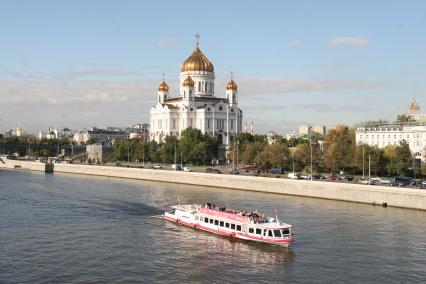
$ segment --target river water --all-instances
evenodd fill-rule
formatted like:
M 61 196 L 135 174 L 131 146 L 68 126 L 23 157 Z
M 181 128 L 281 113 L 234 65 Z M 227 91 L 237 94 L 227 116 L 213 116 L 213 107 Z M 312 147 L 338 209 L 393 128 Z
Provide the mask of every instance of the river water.
M 426 281 L 426 212 L 307 198 L 174 184 L 61 174 L 45 174 L 36 172 L 0 170 L 0 283 L 331 283 L 413 283 Z M 273 215 L 276 209 L 281 220 L 294 225 L 296 242 L 291 249 L 228 239 L 165 221 L 158 217 L 170 205 L 175 204 L 178 197 L 182 203 L 220 202 L 229 207 L 252 209 L 256 208 Z

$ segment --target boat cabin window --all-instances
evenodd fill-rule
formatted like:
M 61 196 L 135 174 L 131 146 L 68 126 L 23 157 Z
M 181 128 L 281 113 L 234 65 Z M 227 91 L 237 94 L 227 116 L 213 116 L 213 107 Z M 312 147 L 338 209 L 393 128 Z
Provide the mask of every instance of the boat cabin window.
M 210 224 L 213 224 L 213 219 L 210 219 Z
M 256 234 L 261 235 L 261 233 L 262 229 L 258 228 L 256 228 Z
M 253 228 L 249 228 L 249 233 L 254 234 L 254 229 Z
M 274 236 L 277 237 L 281 237 L 281 230 L 274 230 Z
M 220 221 L 220 226 L 223 227 L 224 227 L 224 221 Z
M 231 224 L 231 229 L 234 230 L 235 230 L 235 224 Z
M 237 231 L 241 231 L 241 225 L 237 225 Z
M 229 223 L 225 223 L 225 227 L 228 228 L 230 227 L 230 224 Z
M 219 224 L 219 221 L 218 220 L 214 220 L 214 224 L 217 225 Z
M 282 235 L 288 235 L 289 233 L 289 229 L 282 229 Z
M 208 223 L 208 218 L 206 216 L 204 219 L 205 224 L 206 223 Z
M 272 230 L 268 230 L 268 235 L 269 237 L 273 237 L 273 235 Z

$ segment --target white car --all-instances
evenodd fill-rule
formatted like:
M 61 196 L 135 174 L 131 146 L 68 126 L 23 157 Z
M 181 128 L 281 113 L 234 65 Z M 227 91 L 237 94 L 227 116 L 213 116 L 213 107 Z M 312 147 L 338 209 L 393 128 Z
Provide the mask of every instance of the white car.
M 373 178 L 371 178 L 371 182 L 373 183 L 380 184 L 389 184 L 392 182 L 389 180 L 377 177 Z
M 189 167 L 185 167 L 182 169 L 186 172 L 192 172 L 192 169 Z
M 302 179 L 307 179 L 305 180 L 311 179 L 311 176 L 309 174 L 303 173 L 305 174 L 301 174 L 300 177 Z
M 289 173 L 288 176 L 288 178 L 293 179 L 299 179 L 300 178 L 298 174 L 294 173 Z
M 363 178 L 365 179 L 361 179 L 360 178 L 359 183 L 368 185 L 372 185 L 373 183 L 373 181 L 367 178 Z
M 155 169 L 162 169 L 162 168 L 161 164 L 154 164 L 153 167 Z

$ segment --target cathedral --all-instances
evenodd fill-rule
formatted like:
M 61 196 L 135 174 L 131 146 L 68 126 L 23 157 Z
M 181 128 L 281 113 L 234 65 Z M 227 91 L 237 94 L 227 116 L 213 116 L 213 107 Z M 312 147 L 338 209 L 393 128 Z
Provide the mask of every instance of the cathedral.
M 194 128 L 199 129 L 202 133 L 207 134 L 218 139 L 220 145 L 228 146 L 231 142 L 234 135 L 241 132 L 242 126 L 242 112 L 238 105 L 238 91 L 237 86 L 232 77 L 225 87 L 225 97 L 215 97 L 215 82 L 214 66 L 201 51 L 197 40 L 196 48 L 188 58 L 181 64 L 180 73 L 180 83 L 179 94 L 174 96 L 169 93 L 169 85 L 163 80 L 159 86 L 155 105 L 151 107 L 150 114 L 150 141 L 154 140 L 158 142 L 164 141 L 166 136 L 174 135 L 180 138 L 181 132 L 188 128 Z

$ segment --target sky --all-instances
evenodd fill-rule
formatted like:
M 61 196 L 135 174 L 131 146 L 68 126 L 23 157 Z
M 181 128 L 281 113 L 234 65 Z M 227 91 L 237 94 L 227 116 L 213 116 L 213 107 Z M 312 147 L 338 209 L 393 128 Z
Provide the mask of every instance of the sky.
M 19 120 L 26 132 L 46 131 L 50 123 L 58 128 L 67 127 L 71 129 L 111 126 L 125 126 L 149 121 L 149 109 L 155 102 L 157 90 L 163 72 L 171 89 L 170 96 L 177 96 L 180 64 L 189 56 L 195 47 L 195 33 L 200 33 L 200 48 L 214 65 L 216 78 L 215 87 L 216 96 L 224 98 L 226 84 L 232 71 L 239 90 L 239 105 L 244 113 L 244 121 L 253 121 L 255 133 L 264 133 L 270 130 L 283 134 L 295 130 L 299 124 L 328 125 L 342 124 L 353 125 L 362 121 L 384 119 L 392 121 L 407 108 L 414 97 L 426 112 L 426 1 L 371 1 L 367 0 L 339 1 L 186 1 L 74 0 L 46 1 L 0 0 L 0 132 L 16 127 Z

